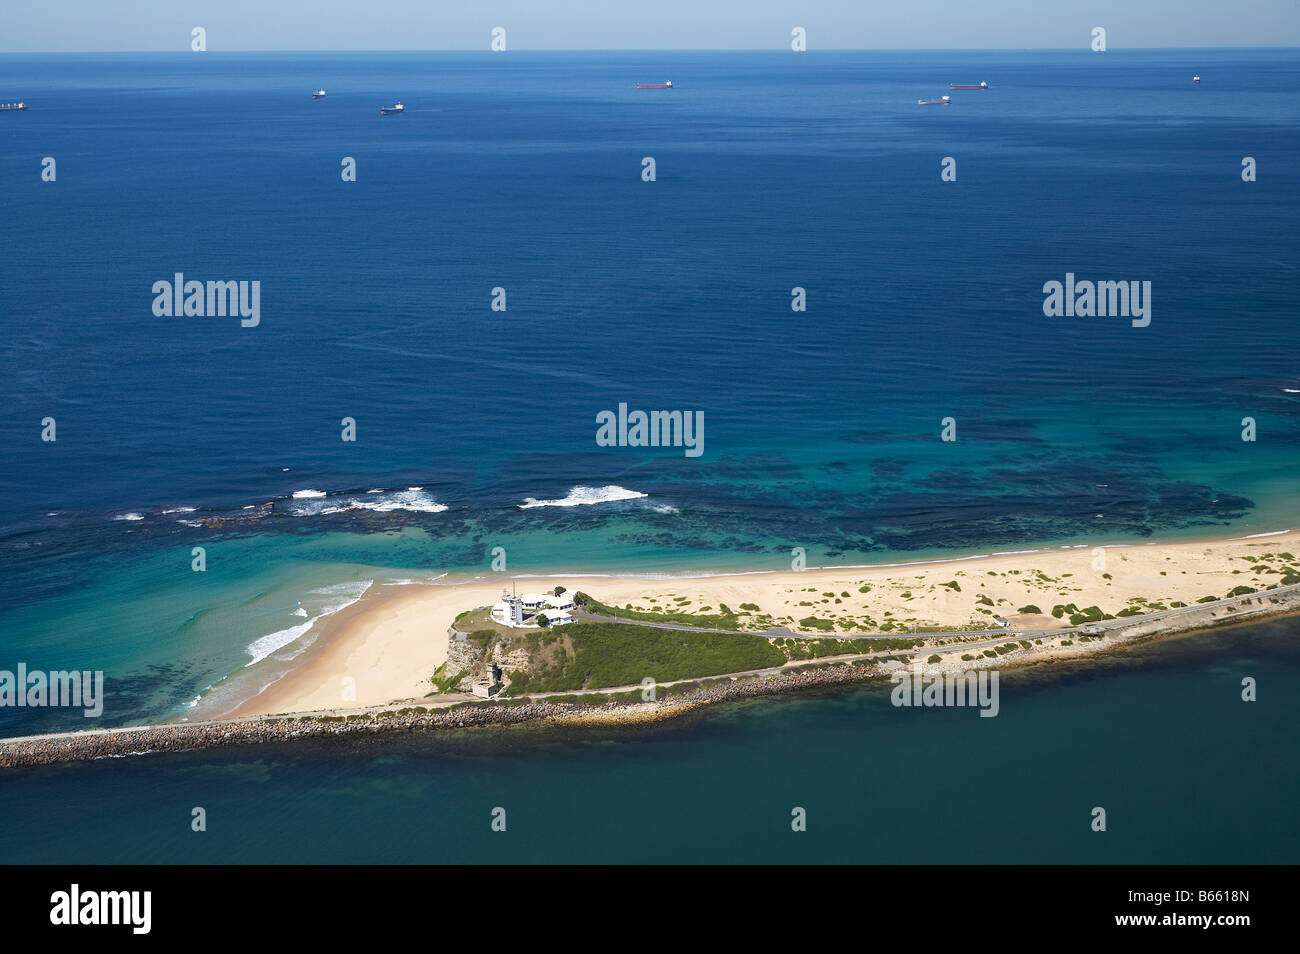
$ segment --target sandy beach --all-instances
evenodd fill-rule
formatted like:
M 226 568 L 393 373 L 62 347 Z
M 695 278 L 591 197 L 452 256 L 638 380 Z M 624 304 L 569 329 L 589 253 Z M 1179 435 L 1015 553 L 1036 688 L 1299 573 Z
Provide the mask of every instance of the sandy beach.
M 999 615 L 1019 629 L 1047 630 L 1067 625 L 1069 619 L 1051 616 L 1053 606 L 1098 607 L 1107 614 L 1196 603 L 1208 597 L 1222 598 L 1238 587 L 1262 588 L 1281 582 L 1300 549 L 1300 530 L 1272 534 L 1198 541 L 1074 547 L 917 563 L 666 578 L 594 577 L 502 578 L 401 587 L 398 592 L 371 592 L 324 625 L 318 647 L 282 679 L 226 715 L 247 716 L 380 705 L 424 698 L 431 691 L 430 676 L 447 659 L 449 627 L 460 612 L 494 603 L 504 587 L 515 585 L 520 593 L 568 585 L 584 591 L 607 605 L 644 611 L 707 614 L 725 606 L 750 622 L 765 622 L 810 635 L 825 635 L 827 621 L 836 633 L 898 631 L 898 627 L 988 628 Z M 823 623 L 823 628 L 803 623 L 811 617 Z M 344 695 L 352 685 L 355 698 Z
M 368 600 L 364 598 L 328 620 L 321 628 L 318 650 L 305 654 L 302 664 L 226 715 L 241 716 L 290 711 L 329 709 L 422 697 L 431 690 L 430 678 L 447 657 L 447 631 L 458 612 L 459 600 L 450 599 L 444 588 L 411 586 Z M 484 593 L 495 593 L 491 586 Z

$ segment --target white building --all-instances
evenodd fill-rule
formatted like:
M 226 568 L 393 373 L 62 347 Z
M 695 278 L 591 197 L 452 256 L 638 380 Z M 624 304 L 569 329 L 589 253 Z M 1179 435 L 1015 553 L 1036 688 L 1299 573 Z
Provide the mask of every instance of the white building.
M 535 620 L 540 615 L 545 617 L 548 625 L 560 625 L 574 621 L 570 612 L 576 608 L 572 590 L 564 589 L 559 596 L 550 594 L 528 593 L 518 596 L 503 591 L 502 597 L 490 610 L 491 619 L 499 624 L 511 627 L 532 627 L 538 625 Z
M 575 609 L 576 605 L 573 598 L 573 590 L 564 589 L 560 595 L 551 595 L 545 597 L 545 603 L 549 610 L 564 611 L 571 611 Z M 547 612 L 549 619 L 551 614 Z

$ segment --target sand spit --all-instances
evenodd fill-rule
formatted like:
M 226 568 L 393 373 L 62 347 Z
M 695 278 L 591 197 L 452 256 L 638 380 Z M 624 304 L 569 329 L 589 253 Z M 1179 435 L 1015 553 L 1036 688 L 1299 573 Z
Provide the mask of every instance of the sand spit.
M 725 607 L 742 614 L 743 628 L 813 636 L 879 633 L 896 636 L 927 629 L 996 628 L 995 615 L 1007 619 L 1011 630 L 1035 633 L 1068 627 L 1069 619 L 1052 616 L 1054 605 L 1097 606 L 1109 614 L 1148 612 L 1227 595 L 1243 584 L 1259 591 L 1282 582 L 1298 563 L 1300 531 L 1288 530 L 1257 537 L 1063 547 L 882 565 L 781 570 L 684 577 L 615 577 L 495 578 L 371 590 L 356 603 L 322 623 L 316 645 L 302 655 L 295 668 L 257 694 L 222 711 L 206 710 L 207 720 L 389 705 L 425 695 L 431 674 L 448 658 L 448 631 L 459 612 L 494 603 L 505 587 L 549 592 L 556 583 L 578 588 L 611 607 L 707 616 Z M 350 687 L 345 701 L 340 688 Z
M 186 723 L 45 735 L 0 741 L 0 768 L 232 745 L 271 743 L 303 738 L 516 724 L 544 719 L 557 725 L 606 726 L 642 724 L 674 717 L 706 705 L 809 688 L 885 678 L 904 663 L 898 658 L 856 655 L 732 676 L 707 677 L 659 688 L 666 697 L 653 702 L 589 701 L 595 693 L 575 694 L 575 702 L 565 702 L 560 695 L 489 702 L 442 703 L 442 708 L 419 705 L 345 713 L 322 712 L 198 723 Z M 919 663 L 922 673 L 983 669 L 1007 669 L 1116 650 L 1133 643 L 1244 620 L 1300 612 L 1300 584 L 1133 622 L 1111 621 L 1100 635 L 1081 639 L 1079 630 L 1063 631 L 992 659 L 983 655 L 967 660 L 957 659 L 962 647 L 943 647 L 939 663 Z M 628 686 L 602 691 L 624 695 L 641 688 Z M 915 652 L 914 660 L 930 652 L 926 647 Z M 1017 634 L 1008 634 L 1007 643 L 1017 641 Z

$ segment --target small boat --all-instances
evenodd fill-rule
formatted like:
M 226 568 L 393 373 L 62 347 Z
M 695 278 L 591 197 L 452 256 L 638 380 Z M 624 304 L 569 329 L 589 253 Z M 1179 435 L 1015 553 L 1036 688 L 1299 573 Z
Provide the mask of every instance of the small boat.
M 988 83 L 982 80 L 978 85 L 968 85 L 950 84 L 950 90 L 984 90 L 988 89 Z
M 1195 84 L 1199 84 L 1201 79 L 1198 73 L 1193 78 L 1193 83 Z
M 919 99 L 917 102 L 918 105 L 948 105 L 950 102 L 950 98 L 947 94 L 938 99 Z
M 323 98 L 327 95 L 323 88 L 312 93 L 313 100 Z
M 402 104 L 399 102 L 390 107 L 381 107 L 381 115 L 403 114 L 404 108 Z
M 6 103 L 0 104 L 0 111 L 15 111 L 28 109 L 24 102 L 19 102 L 17 103 Z
M 674 87 L 671 81 L 667 81 L 661 84 L 645 83 L 638 83 L 636 87 L 638 89 L 670 89 Z

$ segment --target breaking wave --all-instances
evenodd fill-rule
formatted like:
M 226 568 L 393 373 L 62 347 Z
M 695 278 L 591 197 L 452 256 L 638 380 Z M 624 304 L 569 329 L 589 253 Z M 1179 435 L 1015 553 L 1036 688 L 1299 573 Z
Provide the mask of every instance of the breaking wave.
M 256 663 L 307 634 L 318 620 L 338 612 L 358 601 L 370 587 L 373 581 L 366 581 L 340 583 L 312 590 L 309 595 L 326 597 L 321 612 L 302 623 L 261 637 L 247 646 L 245 651 L 252 657 L 246 667 Z
M 404 490 L 370 490 L 363 495 L 347 494 L 332 496 L 313 491 L 310 498 L 299 496 L 304 492 L 294 493 L 294 499 L 303 502 L 289 512 L 295 516 L 315 516 L 354 511 L 390 512 L 401 511 L 424 513 L 440 513 L 449 509 L 447 505 L 437 502 L 420 487 L 412 487 Z
M 649 495 L 615 485 L 608 485 L 600 488 L 583 486 L 573 487 L 565 498 L 550 500 L 541 500 L 531 497 L 526 498 L 524 502 L 518 505 L 519 509 L 529 509 L 541 507 L 567 507 L 596 504 L 615 501 L 644 498 Z

